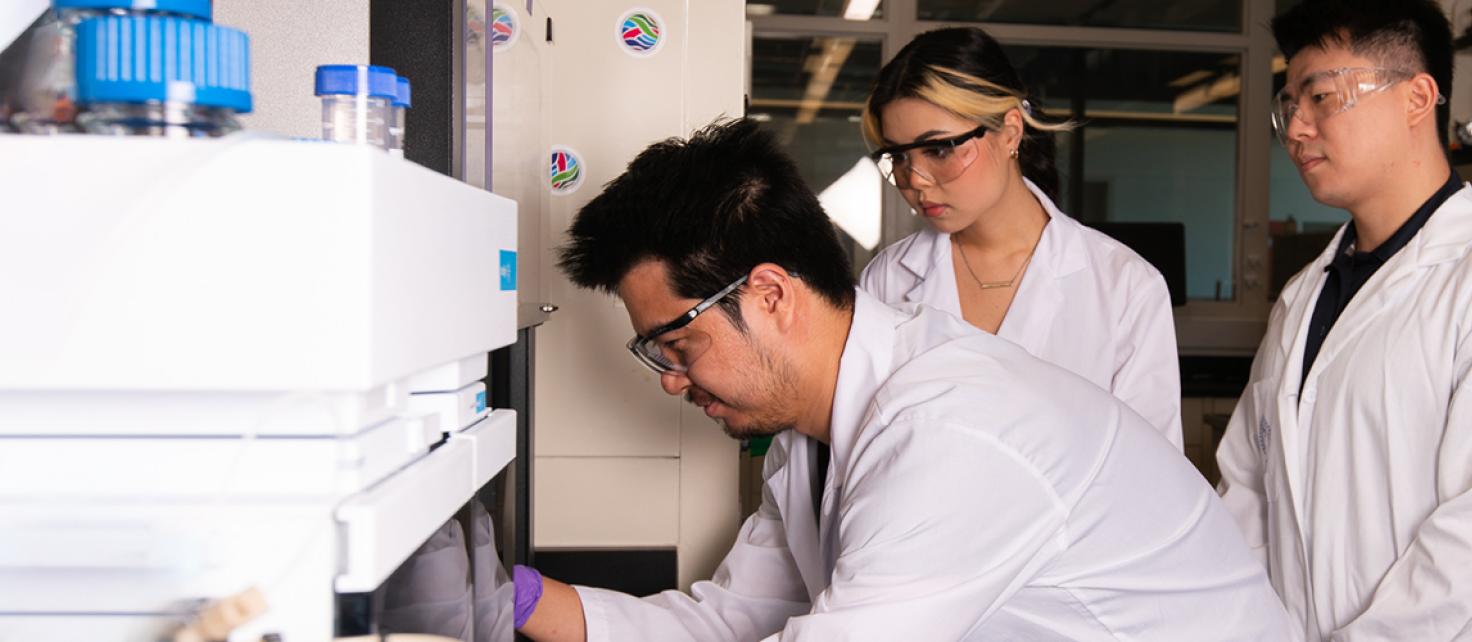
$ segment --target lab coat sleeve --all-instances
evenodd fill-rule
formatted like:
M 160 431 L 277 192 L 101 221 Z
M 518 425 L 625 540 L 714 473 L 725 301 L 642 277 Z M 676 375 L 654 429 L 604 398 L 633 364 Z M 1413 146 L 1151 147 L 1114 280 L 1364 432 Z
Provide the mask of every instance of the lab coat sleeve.
M 1441 502 L 1418 527 L 1415 537 L 1378 585 L 1366 611 L 1330 637 L 1336 642 L 1360 642 L 1406 640 L 1461 640 L 1472 634 L 1472 549 L 1472 327 L 1466 327 L 1458 343 L 1454 365 L 1454 380 L 1437 467 L 1437 492 Z
M 1130 287 L 1122 327 L 1124 332 L 1111 392 L 1144 418 L 1178 450 L 1183 450 L 1180 373 L 1172 309 L 1167 286 L 1161 275 L 1141 262 L 1141 273 L 1133 277 L 1134 287 Z
M 588 642 L 639 640 L 681 641 L 754 641 L 778 631 L 789 617 L 809 611 L 808 592 L 786 542 L 786 533 L 769 484 L 764 486 L 761 506 L 741 527 L 735 543 L 710 580 L 693 583 L 689 596 L 676 590 L 642 598 L 603 589 L 575 586 L 583 605 Z M 765 463 L 765 478 L 779 462 L 778 442 L 774 442 Z M 779 456 L 785 461 L 785 451 Z
M 838 508 L 841 527 L 831 584 L 816 600 L 811 614 L 790 619 L 779 638 L 785 642 L 797 640 L 959 640 L 996 610 L 1061 549 L 1065 506 L 1041 472 L 1015 451 L 984 435 L 948 424 L 894 422 L 858 450 Z

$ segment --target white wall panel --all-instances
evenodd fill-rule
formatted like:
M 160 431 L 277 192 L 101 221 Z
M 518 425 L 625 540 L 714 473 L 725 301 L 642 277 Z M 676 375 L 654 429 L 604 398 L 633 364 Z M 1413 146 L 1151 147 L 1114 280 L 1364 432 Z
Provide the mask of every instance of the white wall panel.
M 535 507 L 537 548 L 671 547 L 679 543 L 680 458 L 612 457 L 580 458 L 538 457 L 535 470 Z

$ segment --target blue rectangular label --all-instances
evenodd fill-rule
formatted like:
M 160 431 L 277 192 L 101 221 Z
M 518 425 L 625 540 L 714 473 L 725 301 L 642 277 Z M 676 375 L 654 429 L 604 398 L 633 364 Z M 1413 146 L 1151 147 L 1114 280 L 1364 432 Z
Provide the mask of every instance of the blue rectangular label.
M 476 410 L 477 414 L 486 411 L 486 395 L 485 391 L 478 391 L 476 397 Z
M 515 291 L 517 288 L 517 252 L 508 250 L 500 250 L 499 279 L 501 291 Z

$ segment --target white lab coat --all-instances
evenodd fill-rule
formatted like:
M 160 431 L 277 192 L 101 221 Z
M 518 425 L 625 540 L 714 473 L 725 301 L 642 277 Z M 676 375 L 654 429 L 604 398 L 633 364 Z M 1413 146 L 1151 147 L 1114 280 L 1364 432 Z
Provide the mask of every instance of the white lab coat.
M 859 291 L 852 327 L 841 361 L 831 425 L 832 457 L 818 518 L 813 507 L 811 459 L 815 442 L 791 431 L 778 435 L 767 455 L 762 505 L 746 522 L 713 580 L 695 583 L 691 597 L 673 590 L 644 599 L 580 586 L 589 640 L 756 640 L 780 632 L 780 640 L 1280 640 L 1287 634 L 1287 616 L 1220 501 L 1192 466 L 1138 416 L 1099 387 L 934 309 L 916 305 L 898 311 Z
M 1084 226 L 1062 212 L 1030 180 L 1026 184 L 1051 218 L 1045 229 L 1013 301 L 997 333 L 1044 360 L 1074 372 L 1114 394 L 1158 429 L 1178 450 L 1182 448 L 1180 376 L 1172 312 L 1167 285 L 1158 271 L 1132 250 L 1104 234 Z M 962 317 L 949 237 L 928 227 L 882 250 L 865 268 L 860 287 L 887 303 L 923 303 Z
M 1238 403 L 1218 453 L 1223 497 L 1251 543 L 1264 558 L 1272 581 L 1305 640 L 1412 640 L 1419 642 L 1472 639 L 1472 456 L 1472 256 L 1472 191 L 1464 187 L 1440 208 L 1413 239 L 1378 270 L 1349 303 L 1326 338 L 1299 395 L 1306 329 L 1339 237 L 1284 288 L 1255 359 L 1247 389 Z

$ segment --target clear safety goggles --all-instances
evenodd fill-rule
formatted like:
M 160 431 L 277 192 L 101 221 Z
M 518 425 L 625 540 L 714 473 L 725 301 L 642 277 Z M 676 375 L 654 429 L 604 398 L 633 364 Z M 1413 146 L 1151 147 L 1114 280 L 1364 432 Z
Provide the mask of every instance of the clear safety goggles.
M 1340 68 L 1311 74 L 1293 86 L 1285 86 L 1275 97 L 1272 104 L 1272 124 L 1280 143 L 1286 146 L 1289 141 L 1288 129 L 1293 117 L 1308 125 L 1314 125 L 1325 119 L 1353 108 L 1363 98 L 1381 92 L 1397 83 L 1414 77 L 1415 72 L 1382 68 Z M 1444 97 L 1438 96 L 1438 104 L 1446 103 Z
M 980 126 L 968 132 L 954 136 L 885 147 L 871 153 L 870 158 L 875 162 L 884 178 L 900 189 L 912 189 L 912 174 L 933 185 L 943 184 L 958 178 L 979 156 L 978 146 L 971 141 L 984 137 L 988 130 L 987 126 Z
M 703 300 L 673 321 L 653 329 L 646 335 L 637 335 L 628 342 L 626 346 L 636 359 L 657 374 L 678 373 L 686 372 L 690 364 L 701 355 L 710 344 L 710 336 L 702 332 L 693 332 L 677 341 L 671 342 L 658 341 L 661 336 L 685 327 L 702 313 L 741 287 L 747 280 L 748 276 L 744 275 L 715 294 Z

